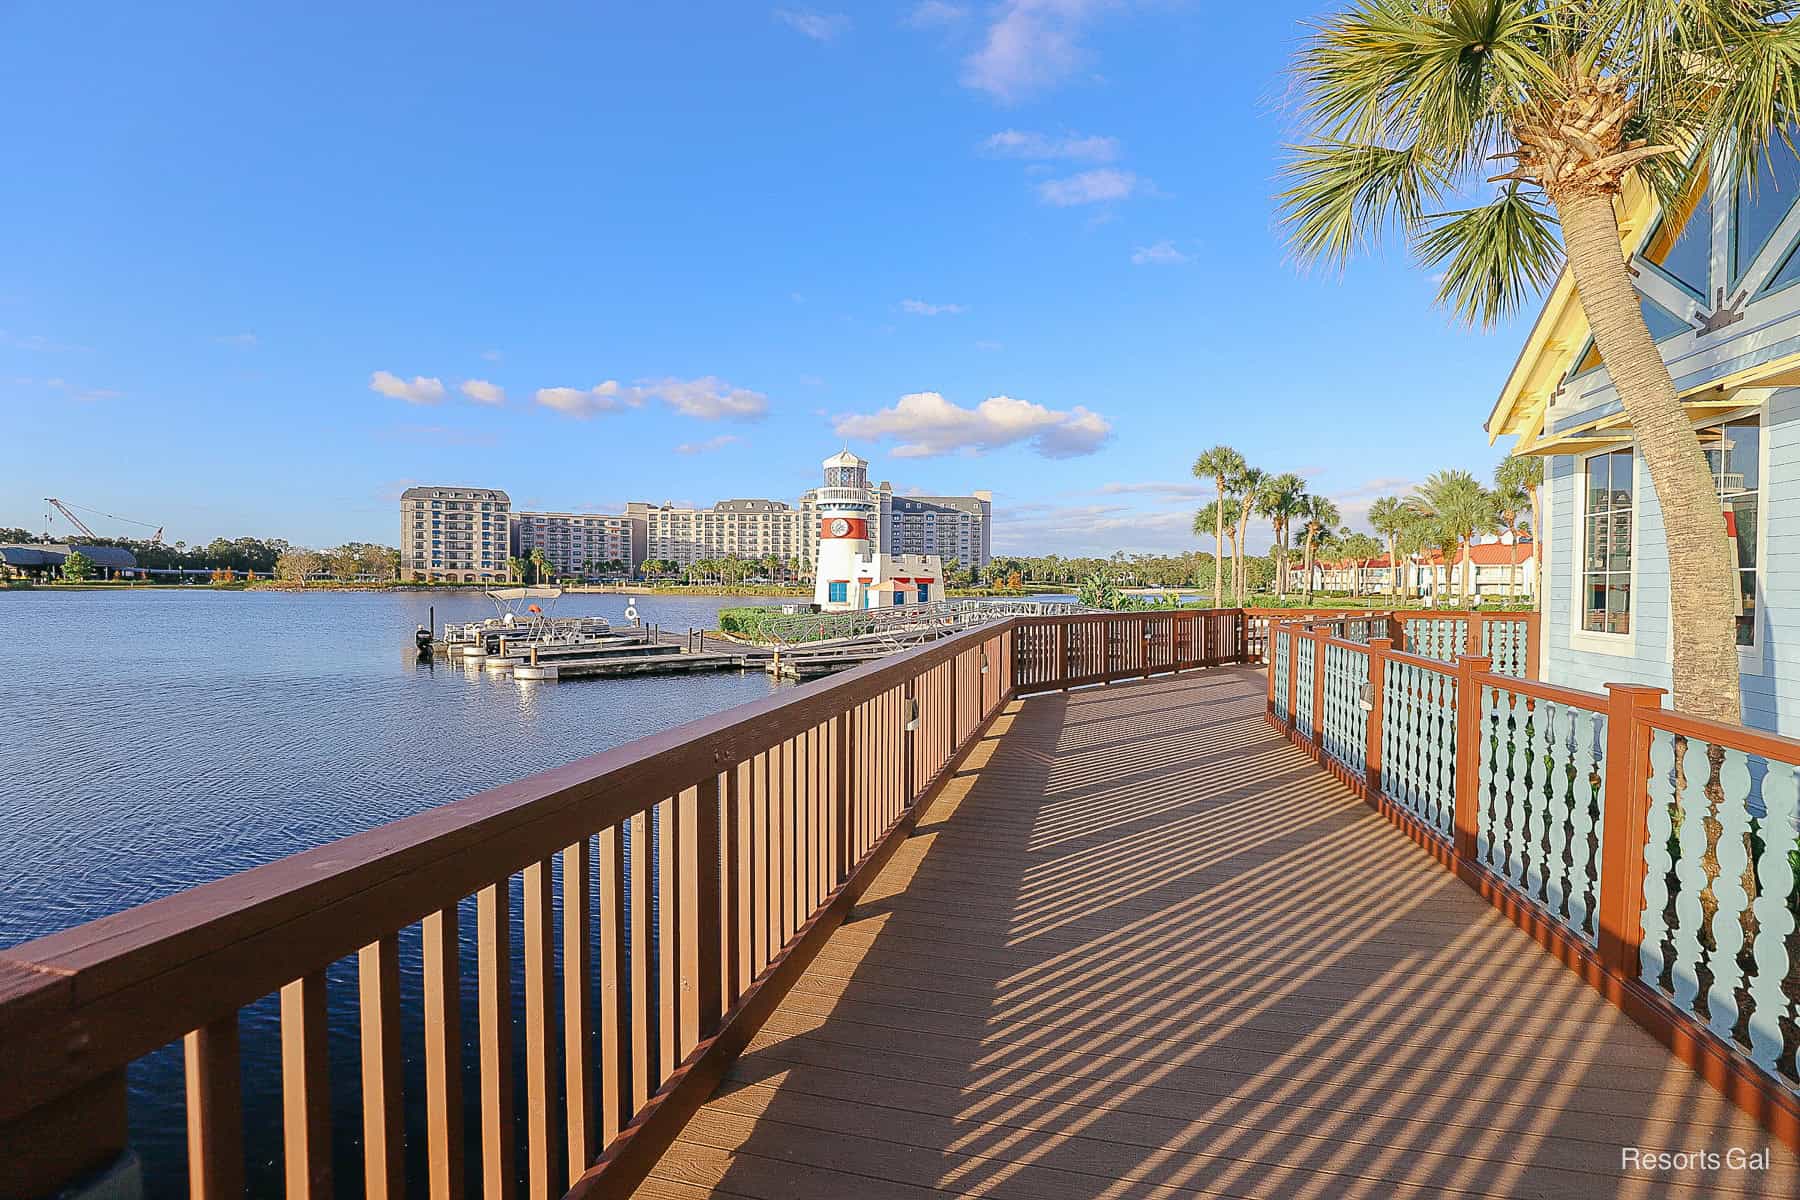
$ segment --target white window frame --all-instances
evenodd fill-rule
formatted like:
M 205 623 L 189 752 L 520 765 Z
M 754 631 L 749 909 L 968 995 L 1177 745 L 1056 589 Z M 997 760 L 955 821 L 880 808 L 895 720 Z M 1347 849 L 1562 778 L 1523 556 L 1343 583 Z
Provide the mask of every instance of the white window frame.
M 1768 477 L 1770 466 L 1770 433 L 1768 419 L 1768 401 L 1766 392 L 1763 399 L 1752 405 L 1707 420 L 1694 426 L 1697 431 L 1754 418 L 1759 427 L 1757 545 L 1755 599 L 1757 618 L 1752 627 L 1751 645 L 1738 647 L 1740 674 L 1764 675 L 1762 628 L 1768 613 L 1766 584 L 1768 569 L 1767 555 Z M 1670 638 L 1669 657 L 1672 663 L 1673 637 Z
M 1639 612 L 1640 521 L 1645 473 L 1634 441 L 1622 441 L 1602 447 L 1596 447 L 1576 456 L 1577 469 L 1574 475 L 1576 523 L 1573 528 L 1571 561 L 1569 565 L 1571 592 L 1569 646 L 1572 651 L 1630 657 L 1636 656 Z M 1584 629 L 1586 589 L 1585 564 L 1587 556 L 1586 535 L 1589 513 L 1588 465 L 1592 458 L 1614 453 L 1620 450 L 1631 450 L 1633 468 L 1631 522 L 1632 553 L 1629 579 L 1631 591 L 1629 632 L 1622 634 Z

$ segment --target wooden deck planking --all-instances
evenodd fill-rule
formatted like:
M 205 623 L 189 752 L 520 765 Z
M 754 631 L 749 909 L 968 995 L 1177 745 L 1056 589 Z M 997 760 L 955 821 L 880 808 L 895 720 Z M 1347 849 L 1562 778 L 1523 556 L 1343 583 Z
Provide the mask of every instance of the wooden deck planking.
M 1646 1034 L 1265 725 L 1261 672 L 1235 668 L 1029 699 L 1014 705 L 879 877 L 639 1192 L 650 1197 L 1197 1196 L 1795 1196 L 1800 1190 L 1795 1158 Z M 1620 1173 L 1620 1147 L 1773 1150 L 1769 1172 Z

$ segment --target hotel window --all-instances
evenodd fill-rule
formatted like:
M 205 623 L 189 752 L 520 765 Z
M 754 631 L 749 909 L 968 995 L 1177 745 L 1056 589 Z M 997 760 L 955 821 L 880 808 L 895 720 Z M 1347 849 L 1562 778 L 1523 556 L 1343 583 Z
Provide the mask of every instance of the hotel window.
M 1737 643 L 1741 646 L 1755 645 L 1760 483 L 1760 421 L 1753 417 L 1697 431 L 1724 508 L 1728 532 L 1735 544 L 1740 605 L 1737 626 Z
M 1633 451 L 1624 449 L 1587 458 L 1587 503 L 1584 536 L 1582 628 L 1587 631 L 1620 634 L 1630 633 L 1633 518 Z

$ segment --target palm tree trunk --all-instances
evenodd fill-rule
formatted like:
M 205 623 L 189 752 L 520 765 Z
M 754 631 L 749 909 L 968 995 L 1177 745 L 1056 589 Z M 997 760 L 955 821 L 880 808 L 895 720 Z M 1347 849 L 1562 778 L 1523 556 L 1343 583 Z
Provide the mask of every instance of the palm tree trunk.
M 1737 724 L 1742 715 L 1736 641 L 1737 575 L 1717 490 L 1692 424 L 1680 402 L 1667 367 L 1649 334 L 1620 246 L 1620 232 L 1611 195 L 1580 195 L 1554 198 L 1561 219 L 1570 267 L 1597 347 L 1620 396 L 1661 509 L 1669 564 L 1673 705 L 1692 714 Z
M 1215 476 L 1217 494 L 1216 511 L 1213 589 L 1213 605 L 1215 609 L 1223 607 L 1222 555 L 1223 551 L 1225 522 L 1224 517 L 1226 495 L 1224 476 Z

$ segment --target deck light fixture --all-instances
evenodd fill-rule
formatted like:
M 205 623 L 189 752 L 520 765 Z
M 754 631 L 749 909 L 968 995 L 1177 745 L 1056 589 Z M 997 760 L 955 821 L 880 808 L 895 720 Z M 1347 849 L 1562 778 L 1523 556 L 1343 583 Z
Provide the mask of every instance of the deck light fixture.
M 904 731 L 910 733 L 918 731 L 920 721 L 920 708 L 918 699 L 914 697 L 908 700 L 906 720 L 904 726 Z
M 980 653 L 980 674 L 985 676 L 989 671 L 989 662 L 986 650 L 983 648 Z

